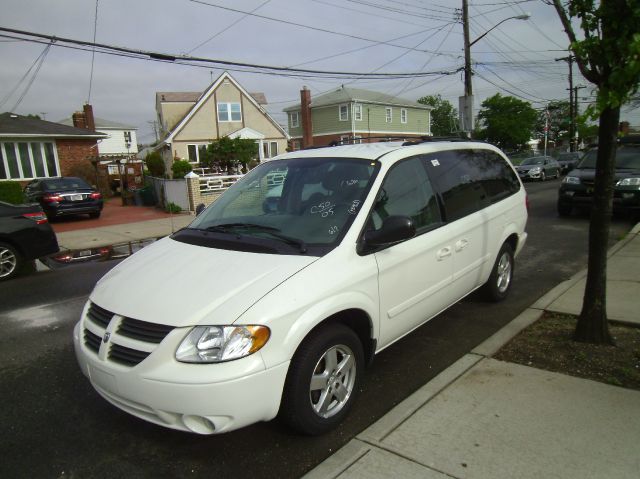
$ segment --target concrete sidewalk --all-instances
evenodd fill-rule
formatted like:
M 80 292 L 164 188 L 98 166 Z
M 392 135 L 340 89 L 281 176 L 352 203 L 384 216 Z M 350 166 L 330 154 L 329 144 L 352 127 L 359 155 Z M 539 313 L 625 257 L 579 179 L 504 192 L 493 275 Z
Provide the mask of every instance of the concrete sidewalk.
M 480 478 L 484 479 L 539 478 L 638 478 L 640 469 L 640 392 L 492 359 L 492 355 L 523 329 L 538 319 L 545 310 L 580 314 L 586 271 L 582 271 L 548 293 L 504 328 L 440 374 L 306 475 L 305 479 L 328 478 Z M 640 226 L 636 226 L 627 236 L 610 250 L 607 284 L 609 317 L 617 321 L 640 326 Z
M 169 235 L 192 222 L 196 216 L 186 214 L 180 214 L 165 218 L 139 222 L 114 225 L 57 233 L 58 242 L 61 251 L 73 251 L 86 250 L 146 240 L 154 240 Z

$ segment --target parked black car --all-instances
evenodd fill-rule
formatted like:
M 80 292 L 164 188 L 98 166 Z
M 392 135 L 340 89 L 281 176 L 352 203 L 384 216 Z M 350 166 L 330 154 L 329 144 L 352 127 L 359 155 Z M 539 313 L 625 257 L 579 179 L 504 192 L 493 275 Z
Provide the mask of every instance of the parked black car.
M 59 177 L 53 178 L 36 179 L 27 184 L 24 191 L 27 201 L 39 202 L 49 219 L 61 216 L 80 214 L 87 214 L 92 218 L 99 218 L 103 205 L 102 195 L 80 178 L 74 177 Z
M 577 166 L 583 154 L 579 152 L 566 152 L 564 153 L 560 153 L 557 160 L 561 168 L 561 174 L 566 174 Z
M 518 174 L 522 180 L 533 179 L 544 181 L 548 178 L 558 178 L 560 175 L 560 166 L 554 158 L 547 156 L 537 156 L 524 159 L 516 168 Z
M 9 279 L 18 274 L 25 261 L 30 261 L 59 251 L 57 240 L 44 212 L 38 204 L 22 205 L 14 205 L 0 201 L 0 281 Z
M 613 211 L 622 211 L 637 215 L 640 215 L 640 137 L 622 139 L 616 154 L 615 183 L 613 203 Z M 567 175 L 562 182 L 559 192 L 557 207 L 559 215 L 564 216 L 570 215 L 575 207 L 590 208 L 594 190 L 597 147 L 588 151 L 576 168 Z

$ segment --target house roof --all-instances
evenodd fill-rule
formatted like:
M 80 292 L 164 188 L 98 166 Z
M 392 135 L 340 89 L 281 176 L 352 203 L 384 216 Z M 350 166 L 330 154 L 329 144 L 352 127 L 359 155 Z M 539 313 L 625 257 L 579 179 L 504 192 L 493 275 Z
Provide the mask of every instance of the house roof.
M 63 125 L 59 123 L 18 115 L 8 112 L 0 114 L 0 137 L 35 137 L 68 138 L 74 138 L 99 139 L 108 137 L 105 134 L 71 126 Z
M 367 103 L 371 103 L 431 110 L 432 107 L 409 100 L 378 92 L 341 86 L 339 89 L 312 98 L 311 105 L 312 108 L 352 102 Z M 284 108 L 285 112 L 300 110 L 301 106 L 299 104 Z
M 168 134 L 164 139 L 164 143 L 171 143 L 176 135 L 196 113 L 223 81 L 228 81 L 234 84 L 264 115 L 284 136 L 285 138 L 289 138 L 288 135 L 281 125 L 277 123 L 261 105 L 254 95 L 262 95 L 263 99 L 265 94 L 251 94 L 244 89 L 229 73 L 225 71 L 202 93 L 194 104 Z M 155 95 L 162 95 L 162 93 L 158 93 Z M 167 92 L 165 92 L 165 99 L 166 97 Z
M 137 130 L 138 128 L 133 126 L 127 125 L 96 117 L 94 117 L 94 122 L 97 129 L 101 128 L 104 129 L 109 129 L 132 130 Z M 73 126 L 73 121 L 72 116 L 59 121 L 57 122 L 64 125 Z
M 156 99 L 162 102 L 187 102 L 196 103 L 203 94 L 203 92 L 156 92 Z M 247 93 L 259 104 L 264 105 L 268 104 L 265 94 L 262 92 L 251 92 Z

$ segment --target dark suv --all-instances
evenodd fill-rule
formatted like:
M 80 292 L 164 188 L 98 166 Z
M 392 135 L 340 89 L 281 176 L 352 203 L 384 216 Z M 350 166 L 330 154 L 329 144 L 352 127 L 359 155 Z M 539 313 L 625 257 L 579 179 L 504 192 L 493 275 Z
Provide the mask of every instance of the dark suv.
M 615 183 L 613 206 L 614 211 L 622 211 L 637 215 L 640 211 L 640 137 L 622 139 L 616 154 Z M 593 148 L 587 152 L 576 168 L 570 171 L 563 181 L 560 187 L 557 206 L 559 215 L 564 216 L 570 215 L 575 207 L 590 208 L 594 189 L 597 148 Z
M 102 195 L 80 178 L 74 177 L 58 177 L 32 180 L 26 187 L 24 191 L 27 201 L 40 203 L 45 212 L 50 219 L 55 217 L 80 214 L 87 214 L 92 218 L 98 218 L 103 208 L 103 202 Z

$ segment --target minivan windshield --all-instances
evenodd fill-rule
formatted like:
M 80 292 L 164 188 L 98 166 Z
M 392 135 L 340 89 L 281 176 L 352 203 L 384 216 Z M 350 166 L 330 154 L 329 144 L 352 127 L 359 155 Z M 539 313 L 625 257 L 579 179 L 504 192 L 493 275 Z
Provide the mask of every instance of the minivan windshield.
M 247 238 L 258 238 L 286 245 L 285 251 L 304 253 L 316 247 L 323 249 L 337 245 L 348 229 L 363 203 L 379 168 L 377 161 L 347 158 L 299 158 L 269 161 L 252 170 L 234 185 L 192 222 L 188 229 L 219 233 L 239 242 Z
M 622 146 L 617 149 L 616 156 L 616 169 L 640 169 L 640 147 L 626 146 Z M 579 165 L 579 168 L 596 168 L 597 154 L 597 147 L 588 151 Z

